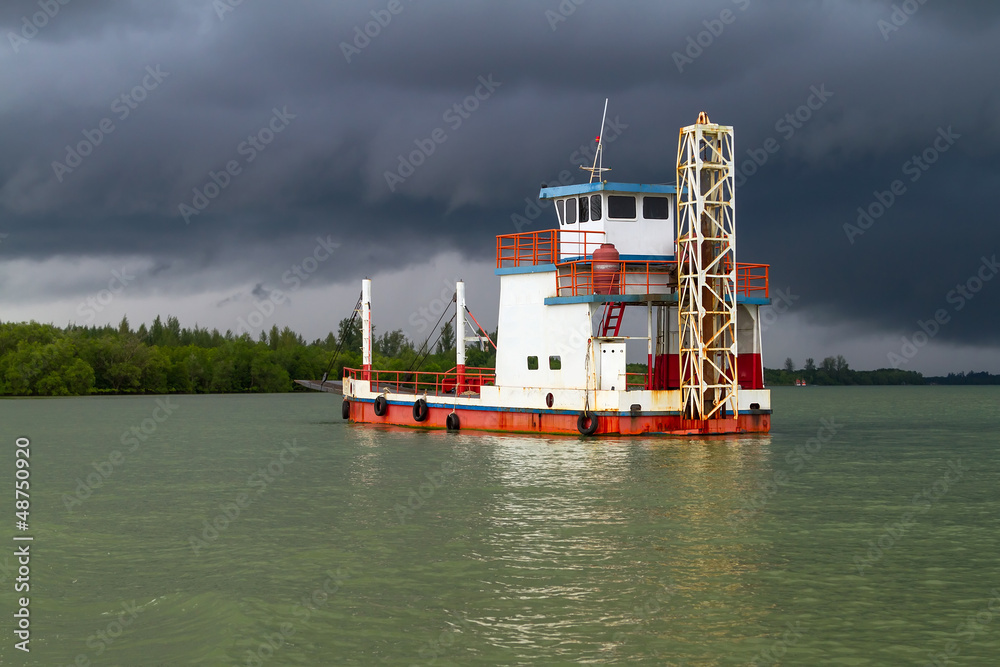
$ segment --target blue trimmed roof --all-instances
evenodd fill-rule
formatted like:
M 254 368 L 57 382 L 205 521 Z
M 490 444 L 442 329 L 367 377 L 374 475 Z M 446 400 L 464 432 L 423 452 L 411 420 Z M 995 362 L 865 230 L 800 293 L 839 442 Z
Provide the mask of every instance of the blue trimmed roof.
M 565 196 L 584 194 L 603 191 L 636 194 L 642 193 L 647 194 L 677 194 L 677 185 L 619 183 L 605 182 L 590 183 L 541 188 L 539 196 L 540 199 L 552 199 Z
M 651 293 L 647 295 L 642 294 L 606 295 L 595 294 L 575 296 L 558 297 L 547 297 L 543 300 L 545 305 L 560 305 L 582 303 L 641 303 L 647 301 L 677 302 L 678 296 L 676 291 L 671 293 Z M 771 305 L 770 298 L 756 297 L 747 297 L 737 294 L 737 304 Z

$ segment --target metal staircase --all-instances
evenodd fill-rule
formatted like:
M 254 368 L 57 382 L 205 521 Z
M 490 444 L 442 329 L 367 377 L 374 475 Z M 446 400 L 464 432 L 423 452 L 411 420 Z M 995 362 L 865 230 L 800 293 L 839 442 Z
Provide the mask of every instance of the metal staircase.
M 607 303 L 605 307 L 605 311 L 601 328 L 602 332 L 601 337 L 618 337 L 625 309 L 625 303 Z

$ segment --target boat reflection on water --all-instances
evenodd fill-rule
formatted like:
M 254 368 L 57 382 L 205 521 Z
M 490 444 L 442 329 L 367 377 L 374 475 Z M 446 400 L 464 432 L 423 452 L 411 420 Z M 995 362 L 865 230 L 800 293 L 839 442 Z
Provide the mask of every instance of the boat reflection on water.
M 775 604 L 761 585 L 777 559 L 764 513 L 753 516 L 739 510 L 755 502 L 775 473 L 770 435 L 670 438 L 589 439 L 546 436 L 460 433 L 349 425 L 357 444 L 350 458 L 336 463 L 356 491 L 344 500 L 369 526 L 397 526 L 380 544 L 421 571 L 431 568 L 449 582 L 431 590 L 415 587 L 432 608 L 462 619 L 465 647 L 488 645 L 512 661 L 529 661 L 540 654 L 564 656 L 567 661 L 696 662 L 706 655 L 725 655 L 734 639 L 758 636 L 760 628 L 774 626 Z M 412 585 L 406 575 L 393 584 L 404 590 Z M 412 500 L 402 522 L 395 512 Z M 439 486 L 432 489 L 430 479 L 440 471 Z
M 669 438 L 590 441 L 539 437 L 484 437 L 478 445 L 489 451 L 482 462 L 489 466 L 488 501 L 482 509 L 486 523 L 481 549 L 471 555 L 485 563 L 491 575 L 481 583 L 491 591 L 492 603 L 476 612 L 484 629 L 495 641 L 513 647 L 526 644 L 573 647 L 593 646 L 594 635 L 608 637 L 604 650 L 617 651 L 628 636 L 702 642 L 715 624 L 731 638 L 733 625 L 747 627 L 760 623 L 767 611 L 754 601 L 752 575 L 771 557 L 769 546 L 754 536 L 753 521 L 733 521 L 734 513 L 750 501 L 772 475 L 769 434 L 705 439 Z

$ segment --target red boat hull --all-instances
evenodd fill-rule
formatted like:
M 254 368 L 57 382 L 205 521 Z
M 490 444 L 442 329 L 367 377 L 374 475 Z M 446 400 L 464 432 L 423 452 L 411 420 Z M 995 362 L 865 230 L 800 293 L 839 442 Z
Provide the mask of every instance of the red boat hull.
M 458 416 L 460 430 L 492 431 L 522 433 L 581 435 L 577 425 L 580 413 L 561 411 L 519 411 L 507 409 L 471 408 L 429 405 L 427 419 L 419 422 L 413 418 L 413 404 L 390 402 L 384 416 L 376 416 L 373 401 L 350 398 L 350 422 L 391 425 L 429 429 L 445 429 L 448 415 L 454 412 Z M 701 420 L 687 419 L 678 414 L 641 414 L 634 416 L 628 413 L 594 413 L 599 420 L 595 435 L 630 436 L 635 435 L 715 435 L 746 433 L 766 433 L 770 431 L 770 412 L 755 411 L 732 418 Z

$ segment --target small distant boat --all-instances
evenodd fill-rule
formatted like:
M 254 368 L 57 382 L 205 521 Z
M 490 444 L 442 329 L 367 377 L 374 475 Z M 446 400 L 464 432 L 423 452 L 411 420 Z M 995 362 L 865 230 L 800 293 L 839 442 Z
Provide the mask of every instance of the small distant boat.
M 795 382 L 795 386 L 802 387 L 808 386 L 804 379 L 798 378 Z

